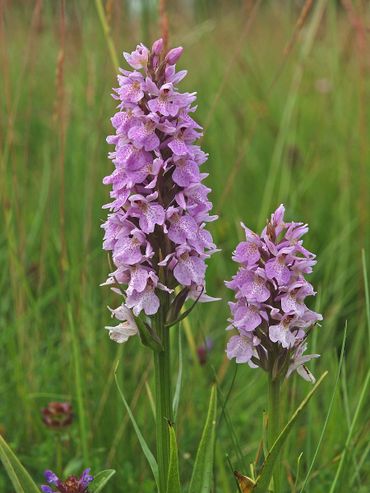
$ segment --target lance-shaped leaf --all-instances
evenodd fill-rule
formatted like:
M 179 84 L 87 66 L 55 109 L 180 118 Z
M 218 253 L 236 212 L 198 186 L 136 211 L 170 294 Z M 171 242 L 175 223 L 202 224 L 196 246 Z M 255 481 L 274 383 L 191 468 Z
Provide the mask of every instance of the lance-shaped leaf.
M 39 488 L 32 479 L 28 472 L 24 467 L 5 441 L 0 434 L 0 458 L 12 484 L 16 493 L 41 493 Z
M 158 465 L 156 460 L 145 440 L 139 428 L 133 415 L 129 405 L 122 391 L 118 382 L 117 375 L 117 371 L 118 363 L 115 372 L 115 379 L 116 385 L 123 403 L 125 407 L 131 421 L 140 444 L 143 452 L 148 462 L 153 474 L 156 484 L 159 489 L 159 478 Z
M 190 307 L 190 308 L 181 313 L 181 315 L 174 320 L 170 321 L 165 324 L 165 327 L 169 328 L 170 327 L 177 324 L 189 315 L 196 305 L 203 292 L 203 289 L 202 289 L 199 295 Z
M 173 301 L 170 306 L 167 317 L 166 323 L 168 324 L 172 324 L 177 318 L 186 300 L 189 293 L 189 287 L 185 287 L 178 293 Z
M 92 493 L 99 493 L 109 481 L 116 472 L 116 471 L 112 469 L 107 469 L 109 470 L 105 470 L 101 471 L 95 475 L 94 474 L 94 479 L 92 483 L 89 485 L 89 492 Z
M 252 493 L 266 493 L 271 479 L 275 463 L 278 456 L 291 430 L 297 419 L 304 409 L 313 395 L 321 384 L 324 378 L 327 376 L 328 372 L 325 372 L 320 378 L 298 407 L 274 443 L 267 456 L 264 462 L 260 473 L 256 481 L 256 485 Z
M 177 444 L 176 435 L 173 425 L 169 422 L 170 446 L 170 458 L 168 474 L 167 483 L 167 493 L 181 493 L 180 477 L 179 473 L 178 452 Z
M 189 488 L 189 493 L 209 493 L 211 489 L 213 472 L 214 450 L 216 431 L 216 423 L 217 401 L 216 387 L 215 384 L 212 388 L 207 417 L 198 449 Z
M 152 349 L 157 352 L 163 351 L 163 347 L 162 342 L 153 328 L 151 327 L 144 321 L 138 317 L 135 320 L 139 330 L 139 334 L 142 344 Z

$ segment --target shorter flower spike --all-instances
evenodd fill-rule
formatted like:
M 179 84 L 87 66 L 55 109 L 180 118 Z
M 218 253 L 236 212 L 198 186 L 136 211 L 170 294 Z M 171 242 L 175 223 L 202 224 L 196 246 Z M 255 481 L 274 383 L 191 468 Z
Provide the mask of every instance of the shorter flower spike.
M 247 363 L 253 367 L 260 367 L 276 376 L 289 376 L 294 370 L 305 379 L 314 383 L 314 378 L 304 364 L 319 355 L 303 355 L 307 346 L 305 341 L 310 330 L 317 322 L 322 320 L 322 316 L 308 308 L 305 303 L 305 298 L 316 294 L 311 284 L 306 280 L 306 276 L 312 272 L 312 267 L 316 264 L 315 255 L 303 247 L 302 237 L 308 230 L 308 226 L 302 223 L 284 222 L 285 207 L 281 204 L 273 214 L 260 236 L 242 224 L 246 238 L 236 247 L 232 259 L 240 265 L 238 272 L 226 285 L 235 292 L 235 301 L 229 303 L 231 314 L 229 330 L 236 329 L 238 334 L 229 339 L 226 351 L 229 358 L 235 358 L 237 363 Z

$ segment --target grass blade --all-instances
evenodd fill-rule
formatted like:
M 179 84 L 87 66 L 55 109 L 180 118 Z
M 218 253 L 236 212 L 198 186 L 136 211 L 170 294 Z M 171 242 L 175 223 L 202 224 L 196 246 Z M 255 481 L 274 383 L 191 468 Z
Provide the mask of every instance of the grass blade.
M 159 482 L 159 476 L 158 465 L 156 460 L 145 440 L 138 426 L 130 408 L 118 382 L 117 375 L 117 370 L 118 364 L 115 371 L 115 382 L 119 393 L 123 403 L 129 416 L 142 449 L 143 452 L 148 462 L 153 474 L 156 483 L 158 488 Z
M 366 316 L 368 329 L 369 345 L 370 343 L 370 302 L 369 287 L 367 273 L 367 267 L 365 250 L 362 250 L 362 266 L 363 270 L 364 286 L 365 296 Z
M 350 443 L 352 438 L 355 426 L 357 422 L 364 399 L 367 394 L 367 392 L 370 380 L 370 368 L 367 373 L 366 377 L 354 415 L 350 428 L 341 457 L 336 473 L 335 477 L 330 489 L 329 493 L 334 493 L 336 490 L 338 481 L 340 477 L 349 448 Z
M 327 414 L 325 420 L 318 443 L 315 451 L 310 465 L 302 486 L 299 493 L 302 493 L 308 482 L 320 448 L 322 443 L 333 407 L 336 394 L 339 383 L 340 376 L 344 358 L 345 346 L 347 334 L 347 323 L 345 327 L 340 357 L 337 374 L 336 377 L 332 394 Z
M 72 346 L 75 374 L 76 396 L 77 401 L 79 422 L 81 441 L 82 449 L 82 453 L 85 464 L 89 464 L 90 462 L 89 456 L 88 435 L 87 415 L 84 402 L 84 381 L 82 375 L 81 352 L 73 318 L 71 306 L 68 304 L 68 318 L 72 342 Z
M 266 493 L 271 479 L 274 466 L 281 449 L 298 417 L 306 406 L 311 398 L 317 390 L 325 377 L 327 376 L 328 372 L 325 372 L 320 378 L 293 414 L 289 421 L 276 440 L 268 454 L 264 463 L 260 474 L 257 479 L 254 493 Z
M 215 434 L 216 423 L 217 399 L 216 385 L 213 384 L 209 405 L 207 417 L 198 449 L 189 488 L 189 493 L 209 493 L 211 489 L 213 470 L 214 449 L 216 432 Z
M 359 415 L 364 399 L 367 394 L 369 384 L 370 380 L 370 369 L 369 369 L 366 376 L 365 381 L 362 388 L 360 396 L 350 427 L 345 444 L 336 473 L 335 477 L 331 486 L 329 493 L 333 493 L 336 489 L 347 455 L 349 447 Z M 367 275 L 365 251 L 363 249 L 362 254 L 362 261 L 364 281 L 365 297 L 366 312 L 368 325 L 368 332 L 370 335 L 370 307 L 369 292 Z
M 117 53 L 111 33 L 107 18 L 106 17 L 102 0 L 95 0 L 96 7 L 99 18 L 101 24 L 108 48 L 112 63 L 116 71 L 118 70 L 119 64 Z
M 296 493 L 298 490 L 298 484 L 300 472 L 300 467 L 301 461 L 303 454 L 303 452 L 302 451 L 298 457 L 297 461 L 296 478 L 294 484 L 294 488 L 293 493 Z
M 170 444 L 170 460 L 168 473 L 167 484 L 167 493 L 181 493 L 181 488 L 179 471 L 178 454 L 176 435 L 174 428 L 171 423 L 169 424 Z
M 7 473 L 14 487 L 16 493 L 41 493 L 37 485 L 36 485 L 27 471 L 13 452 L 2 437 L 0 434 L 0 458 Z

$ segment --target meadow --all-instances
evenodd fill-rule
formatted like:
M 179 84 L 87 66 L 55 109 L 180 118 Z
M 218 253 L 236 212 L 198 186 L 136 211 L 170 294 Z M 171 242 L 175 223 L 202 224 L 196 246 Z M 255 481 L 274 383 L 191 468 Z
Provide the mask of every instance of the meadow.
M 325 317 L 310 339 L 310 351 L 322 355 L 309 366 L 317 378 L 326 370 L 330 372 L 293 430 L 284 452 L 283 467 L 290 492 L 299 492 L 309 471 L 305 492 L 318 493 L 326 491 L 367 493 L 370 489 L 370 372 L 370 305 L 366 273 L 370 264 L 370 151 L 368 138 L 370 125 L 369 4 L 317 0 L 303 19 L 295 2 L 200 2 L 191 8 L 183 2 L 167 2 L 171 45 L 185 47 L 179 66 L 190 71 L 181 89 L 198 92 L 197 120 L 205 127 L 202 145 L 210 157 L 204 168 L 218 220 L 209 226 L 220 251 L 210 259 L 207 274 L 208 294 L 222 298 L 218 303 L 200 304 L 172 333 L 174 372 L 182 366 L 183 381 L 177 426 L 182 477 L 188 482 L 208 405 L 210 385 L 216 378 L 221 402 L 228 396 L 217 431 L 213 492 L 235 493 L 232 468 L 247 473 L 259 446 L 266 402 L 264 373 L 228 360 L 225 354 L 229 291 L 223 284 L 237 271 L 230 254 L 242 237 L 240 220 L 259 233 L 271 211 L 284 202 L 289 219 L 310 223 L 306 244 L 319 258 L 312 279 L 318 293 L 313 307 Z M 127 1 L 109 0 L 104 3 L 112 37 L 105 34 L 94 1 L 66 0 L 64 18 L 58 1 L 0 1 L 0 150 L 0 260 L 0 431 L 39 484 L 45 469 L 56 468 L 69 474 L 91 465 L 92 471 L 111 467 L 118 471 L 105 491 L 119 493 L 153 492 L 155 486 L 113 379 L 118 360 L 118 380 L 145 437 L 154 449 L 153 370 L 150 351 L 135 338 L 120 346 L 110 340 L 104 328 L 110 320 L 107 305 L 114 306 L 114 294 L 100 285 L 109 271 L 107 256 L 102 249 L 102 230 L 108 193 L 101 180 L 111 171 L 106 141 L 115 104 L 110 95 L 116 84 L 115 52 L 124 67 L 121 51 L 130 51 L 141 41 L 150 43 L 161 34 L 156 6 L 148 1 L 142 9 L 130 9 Z M 74 423 L 61 435 L 43 425 L 40 409 L 55 400 L 73 402 Z M 294 375 L 283 399 L 287 414 L 292 413 L 311 386 Z M 13 493 L 6 475 L 0 467 L 0 493 Z M 199 360 L 199 350 L 208 337 L 214 342 L 204 361 Z M 339 372 L 339 360 L 346 326 L 345 354 Z M 182 347 L 181 362 L 178 357 L 179 336 Z

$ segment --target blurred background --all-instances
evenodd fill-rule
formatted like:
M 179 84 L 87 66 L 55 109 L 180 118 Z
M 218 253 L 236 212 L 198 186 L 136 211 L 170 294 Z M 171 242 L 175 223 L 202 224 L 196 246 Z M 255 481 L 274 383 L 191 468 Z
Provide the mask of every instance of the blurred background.
M 324 441 L 319 451 L 308 490 L 313 493 L 326 491 L 336 472 L 341 451 L 348 439 L 350 448 L 338 491 L 369 492 L 370 475 L 370 396 L 364 383 L 370 356 L 370 332 L 365 277 L 369 243 L 370 7 L 366 1 L 170 0 L 166 4 L 171 45 L 186 48 L 178 66 L 190 71 L 180 89 L 198 92 L 197 120 L 206 128 L 202 146 L 211 155 L 205 167 L 218 220 L 210 226 L 221 252 L 211 258 L 207 274 L 208 294 L 224 298 L 222 302 L 198 306 L 172 337 L 175 348 L 181 333 L 184 381 L 178 424 L 183 481 L 188 481 L 207 406 L 210 384 L 216 377 L 224 397 L 235 380 L 218 433 L 214 491 L 230 493 L 235 491 L 230 465 L 246 474 L 258 448 L 265 405 L 265 375 L 244 365 L 237 368 L 224 358 L 229 294 L 223 284 L 236 272 L 230 254 L 241 237 L 240 221 L 259 231 L 270 214 L 282 201 L 287 207 L 287 218 L 310 223 L 306 246 L 319 255 L 312 281 L 318 292 L 313 307 L 324 314 L 324 321 L 311 338 L 310 351 L 323 355 L 309 366 L 318 377 L 327 368 L 330 375 L 294 430 L 283 459 L 292 492 L 296 490 L 297 456 L 303 451 L 300 467 L 302 479 L 309 467 L 319 439 L 333 391 L 345 324 L 348 328 L 345 359 Z M 107 214 L 102 208 L 110 192 L 101 182 L 111 169 L 105 137 L 111 133 L 110 120 L 115 108 L 110 89 L 116 85 L 116 55 L 123 67 L 122 51 L 132 51 L 139 42 L 151 43 L 161 35 L 159 7 L 155 0 L 64 0 L 0 0 L 0 262 L 0 430 L 39 483 L 46 467 L 73 474 L 90 465 L 94 472 L 109 466 L 119 471 L 107 492 L 153 492 L 153 481 L 114 383 L 114 370 L 118 358 L 120 383 L 145 437 L 154 449 L 153 388 L 150 353 L 137 338 L 120 347 L 110 341 L 104 328 L 110 320 L 107 305 L 114 306 L 118 299 L 106 288 L 99 287 L 109 271 L 100 226 Z M 71 401 L 75 413 L 71 424 L 57 430 L 43 422 L 41 410 L 51 401 Z M 296 377 L 286 399 L 286 412 L 291 412 L 311 387 Z M 4 472 L 0 467 L 0 492 L 12 493 Z M 173 357 L 174 379 L 179 365 L 176 349 Z M 361 392 L 366 393 L 359 407 Z

